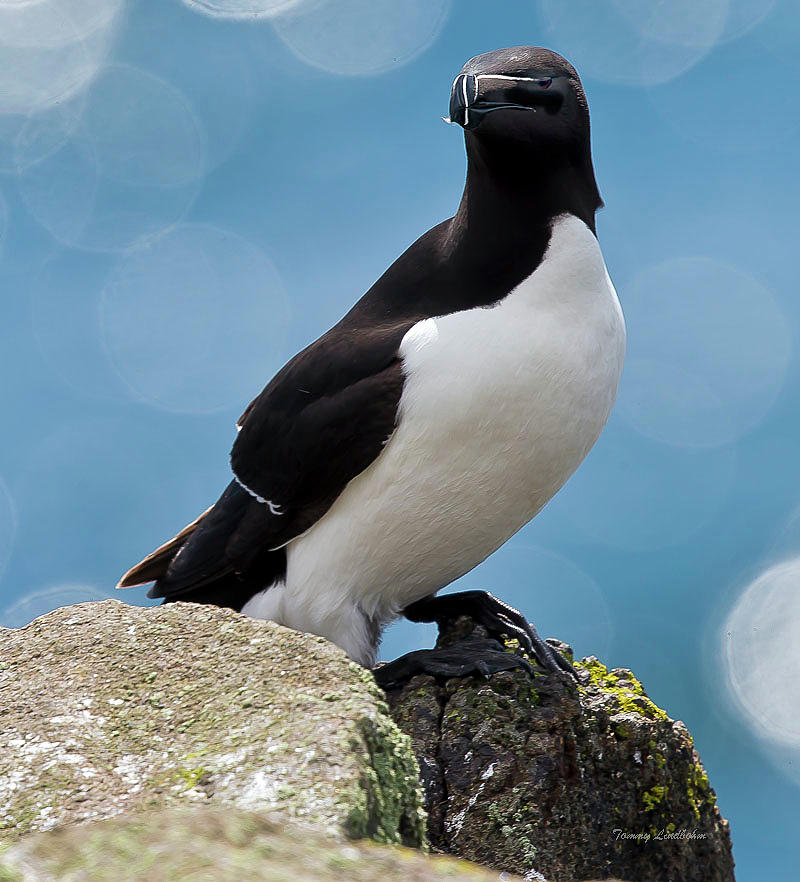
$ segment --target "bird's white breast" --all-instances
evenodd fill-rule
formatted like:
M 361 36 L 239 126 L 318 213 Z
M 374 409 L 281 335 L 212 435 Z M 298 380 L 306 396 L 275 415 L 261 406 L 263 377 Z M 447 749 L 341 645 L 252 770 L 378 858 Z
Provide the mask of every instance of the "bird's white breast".
M 346 629 L 356 604 L 368 615 L 385 622 L 407 604 L 437 590 L 473 568 L 528 522 L 563 484 L 593 445 L 608 417 L 616 392 L 624 357 L 625 331 L 621 310 L 595 237 L 582 221 L 567 214 L 555 221 L 548 250 L 537 269 L 494 307 L 467 310 L 422 321 L 407 333 L 400 347 L 407 378 L 400 404 L 398 426 L 377 461 L 349 483 L 331 509 L 311 530 L 287 546 L 287 581 L 280 593 L 266 592 L 271 607 L 265 615 L 297 628 L 330 635 L 357 658 L 359 652 L 345 645 L 350 638 L 333 635 Z M 365 639 L 353 633 L 351 643 Z

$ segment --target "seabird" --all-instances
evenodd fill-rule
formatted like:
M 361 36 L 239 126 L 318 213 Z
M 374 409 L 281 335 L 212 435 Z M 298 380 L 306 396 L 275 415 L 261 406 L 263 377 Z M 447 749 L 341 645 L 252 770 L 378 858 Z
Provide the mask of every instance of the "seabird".
M 475 567 L 531 520 L 577 468 L 601 432 L 616 396 L 625 350 L 625 322 L 596 237 L 595 214 L 601 203 L 591 159 L 589 110 L 577 72 L 561 55 L 538 47 L 514 47 L 478 55 L 467 62 L 453 83 L 448 121 L 463 127 L 468 164 L 464 192 L 456 214 L 431 229 L 409 247 L 336 325 L 289 361 L 245 410 L 231 453 L 232 479 L 216 504 L 122 577 L 118 588 L 154 582 L 148 597 L 216 604 L 329 638 L 363 666 L 373 667 L 383 627 L 401 613 L 418 622 L 467 612 L 478 616 L 491 634 L 515 635 L 545 668 L 570 669 L 565 660 L 538 636 L 521 614 L 481 590 L 435 597 L 436 592 Z M 496 670 L 509 666 L 509 654 L 491 640 L 475 664 L 475 640 L 461 665 L 448 654 L 448 670 Z M 436 669 L 436 660 L 424 651 L 404 657 L 406 670 Z

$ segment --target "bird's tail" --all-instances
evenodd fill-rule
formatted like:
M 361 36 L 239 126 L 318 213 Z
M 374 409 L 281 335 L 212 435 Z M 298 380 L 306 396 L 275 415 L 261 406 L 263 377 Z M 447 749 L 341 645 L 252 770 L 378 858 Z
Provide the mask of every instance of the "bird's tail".
M 123 588 L 155 582 L 148 592 L 149 598 L 162 598 L 163 602 L 186 601 L 219 605 L 239 610 L 252 596 L 284 578 L 286 570 L 286 553 L 283 549 L 275 550 L 270 539 L 275 520 L 266 509 L 234 480 L 228 486 L 218 501 L 168 542 L 158 548 L 124 575 L 116 587 Z
M 170 563 L 180 549 L 213 507 L 212 505 L 196 519 L 185 527 L 172 539 L 162 545 L 125 573 L 117 584 L 117 589 L 137 586 L 156 581 L 165 575 Z

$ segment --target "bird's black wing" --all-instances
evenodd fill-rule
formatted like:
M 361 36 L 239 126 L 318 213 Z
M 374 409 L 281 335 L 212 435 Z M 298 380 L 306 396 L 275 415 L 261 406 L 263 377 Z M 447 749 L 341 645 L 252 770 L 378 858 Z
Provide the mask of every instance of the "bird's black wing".
M 269 554 L 309 529 L 330 507 L 348 483 L 378 457 L 395 428 L 405 378 L 398 350 L 401 339 L 415 320 L 407 319 L 368 329 L 337 326 L 291 360 L 245 410 L 230 458 L 235 478 L 212 509 L 203 516 L 148 595 L 177 600 L 225 577 L 266 579 L 275 565 Z
M 382 327 L 350 330 L 335 329 L 291 360 L 245 411 L 231 455 L 231 466 L 237 480 L 253 494 L 265 500 L 264 505 L 271 514 L 276 538 L 283 544 L 306 530 L 324 514 L 351 479 L 360 473 L 375 459 L 394 430 L 405 377 L 398 351 L 401 339 L 413 322 L 409 320 Z

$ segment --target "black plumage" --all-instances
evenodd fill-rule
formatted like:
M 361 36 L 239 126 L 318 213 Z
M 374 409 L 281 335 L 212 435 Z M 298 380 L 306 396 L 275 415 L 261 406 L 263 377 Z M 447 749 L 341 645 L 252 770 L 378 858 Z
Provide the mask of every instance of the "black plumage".
M 549 243 L 552 219 L 562 213 L 577 216 L 594 232 L 594 214 L 600 203 L 590 155 L 588 107 L 575 69 L 552 51 L 528 48 L 496 51 L 469 61 L 460 76 L 520 75 L 522 84 L 487 95 L 487 112 L 500 108 L 498 101 L 530 103 L 536 114 L 518 104 L 516 113 L 495 116 L 479 138 L 465 125 L 468 172 L 463 196 L 456 215 L 432 228 L 409 247 L 335 326 L 288 362 L 245 410 L 230 457 L 234 478 L 214 506 L 170 541 L 128 572 L 118 584 L 123 587 L 155 581 L 150 597 L 209 602 L 240 609 L 250 597 L 286 577 L 285 545 L 320 521 L 348 483 L 378 457 L 396 427 L 405 378 L 399 352 L 400 341 L 412 326 L 425 319 L 498 303 L 540 264 Z M 564 86 L 550 90 L 548 80 L 535 80 L 538 75 L 560 78 Z M 454 85 L 450 115 L 458 109 L 460 90 Z

